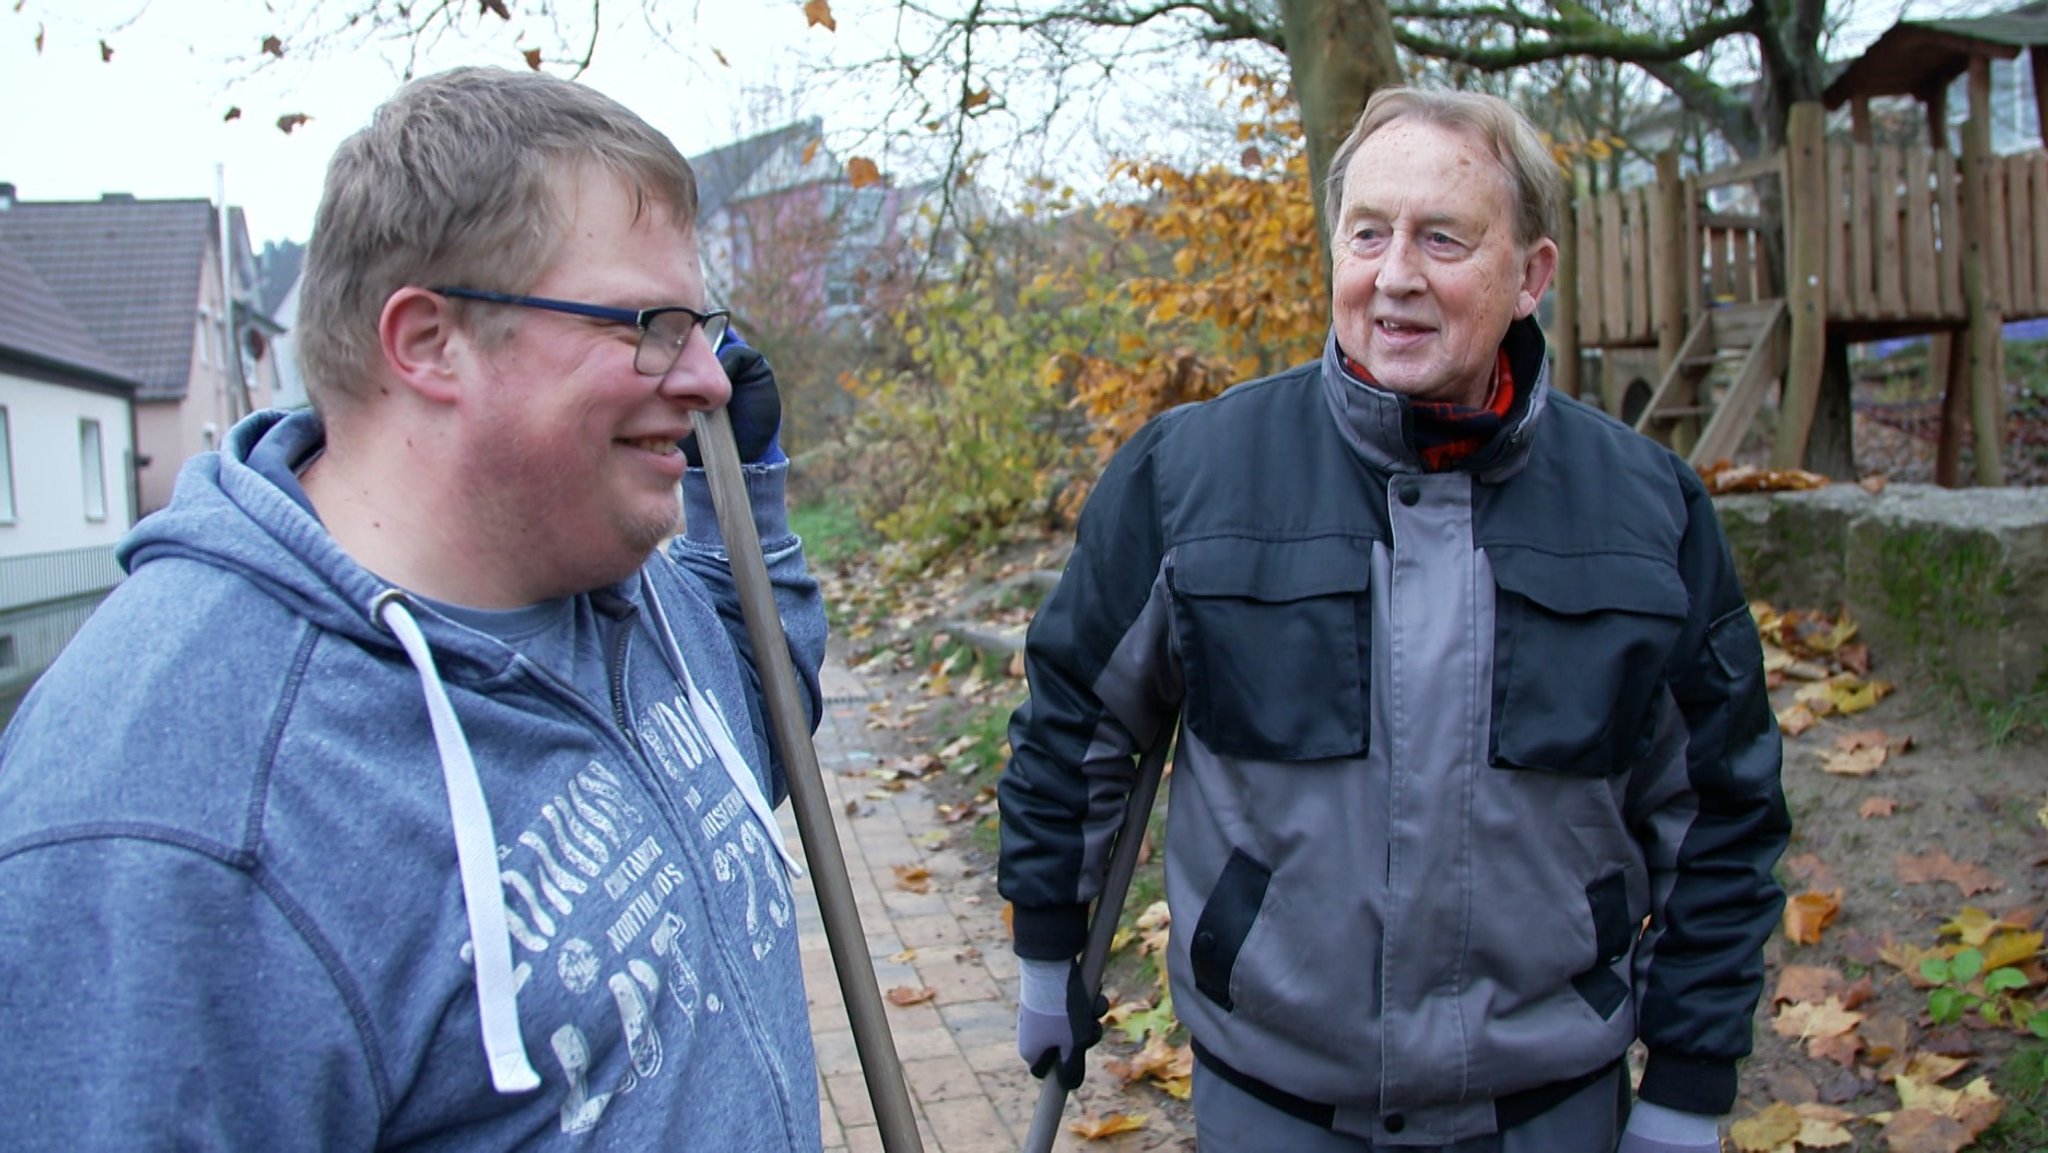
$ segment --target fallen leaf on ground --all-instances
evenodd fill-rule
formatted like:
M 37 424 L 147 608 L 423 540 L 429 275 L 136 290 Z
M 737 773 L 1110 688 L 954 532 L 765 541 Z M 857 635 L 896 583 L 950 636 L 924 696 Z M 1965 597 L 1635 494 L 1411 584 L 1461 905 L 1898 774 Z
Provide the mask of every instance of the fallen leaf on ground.
M 1155 901 L 1134 922 L 1140 945 L 1139 956 L 1147 956 L 1155 954 L 1164 955 L 1168 946 L 1171 923 L 1171 917 L 1166 901 Z
M 923 865 L 896 865 L 891 867 L 896 877 L 896 887 L 901 890 L 922 894 L 930 892 L 931 880 L 929 872 Z
M 1872 1114 L 1872 1119 L 1883 1118 L 1882 1136 L 1888 1153 L 1959 1153 L 1975 1139 L 1958 1121 L 1928 1111 L 1914 1109 L 1890 1114 Z
M 1843 974 L 1830 967 L 1787 964 L 1781 969 L 1773 997 L 1773 1003 L 1820 1002 L 1831 996 L 1839 997 L 1847 983 Z
M 1859 1027 L 1858 1031 L 1865 1041 L 1867 1058 L 1880 1063 L 1905 1052 L 1912 1042 L 1912 1025 L 1905 1018 L 1885 1013 L 1872 1013 Z
M 1699 470 L 1709 492 L 1715 495 L 1738 492 L 1796 491 L 1823 487 L 1830 483 L 1827 477 L 1807 470 L 1788 468 L 1768 468 L 1751 464 L 1736 465 L 1724 459 Z
M 1127 1085 L 1135 1081 L 1148 1078 L 1161 1089 L 1180 1099 L 1187 1099 L 1194 1061 L 1191 1045 L 1170 1045 L 1161 1033 L 1153 1033 L 1143 1048 L 1128 1060 L 1110 1059 L 1104 1062 L 1105 1069 Z
M 1087 1140 L 1096 1140 L 1122 1133 L 1136 1131 L 1145 1125 L 1147 1118 L 1145 1114 L 1127 1114 L 1117 1113 L 1099 1117 L 1085 1114 L 1079 1119 L 1069 1125 L 1069 1130 Z
M 1865 800 L 1859 807 L 1858 813 L 1862 819 L 1887 818 L 1896 814 L 1897 802 L 1888 796 L 1873 796 Z
M 1861 676 L 1867 676 L 1870 669 L 1870 657 L 1867 645 L 1859 642 L 1842 645 L 1835 654 L 1837 659 L 1846 670 Z
M 1840 1108 L 1815 1103 L 1796 1106 L 1802 1118 L 1802 1126 L 1797 1139 L 1799 1146 L 1806 1148 L 1832 1148 L 1847 1145 L 1854 1139 L 1846 1127 L 1846 1123 L 1857 1118 L 1856 1114 Z
M 1941 1054 L 1922 1052 L 1912 1056 L 1901 1076 L 1907 1077 L 1920 1084 L 1937 1084 L 1961 1071 L 1968 1063 L 1968 1059 Z
M 1893 684 L 1881 680 L 1865 681 L 1851 672 L 1832 676 L 1826 681 L 1802 687 L 1795 696 L 1795 700 L 1807 704 L 1816 715 L 1852 715 L 1873 707 L 1893 690 Z
M 1866 1044 L 1859 1033 L 1852 1031 L 1828 1037 L 1813 1037 L 1807 1043 L 1807 1051 L 1812 1057 L 1831 1061 L 1845 1068 L 1854 1068 Z
M 1772 1104 L 1752 1117 L 1736 1122 L 1730 1128 L 1729 1136 L 1741 1153 L 1791 1153 L 1799 1149 L 1833 1148 L 1848 1144 L 1853 1137 L 1843 1125 L 1857 1116 L 1838 1107 L 1815 1103 L 1790 1104 L 1780 1101 Z
M 1995 935 L 1983 944 L 1984 966 L 1986 971 L 2021 965 L 2041 954 L 2044 943 L 2044 934 L 2040 932 L 2003 932 Z M 2036 983 L 2030 973 L 2027 980 L 2030 985 Z
M 2024 932 L 2032 926 L 2033 910 L 2016 910 L 1995 918 L 1983 908 L 1966 905 L 1949 921 L 1939 927 L 1939 935 L 1957 937 L 1964 945 L 1982 947 L 1995 935 L 2003 931 Z
M 1931 958 L 1946 960 L 1959 950 L 1954 946 L 1926 948 L 1911 943 L 1887 940 L 1879 951 L 1880 959 L 1901 971 L 1916 988 L 1928 988 L 1933 984 L 1921 972 L 1922 963 Z
M 1923 1081 L 1909 1075 L 1901 1075 L 1892 1082 L 1899 1094 L 1903 1111 L 1907 1112 L 1924 1111 L 1953 1121 L 1962 1127 L 1968 1139 L 1973 1139 L 1998 1118 L 2004 1103 L 1993 1091 L 1987 1078 L 1979 1077 L 1958 1091 Z
M 1800 702 L 1778 711 L 1776 715 L 1779 728 L 1785 737 L 1798 737 L 1818 724 L 1818 718 L 1813 711 L 1806 703 Z M 2044 809 L 2044 814 L 2048 814 L 2048 809 Z M 2048 824 L 2048 819 L 2044 819 L 2044 824 Z
M 1796 895 L 1787 901 L 1782 918 L 1786 938 L 1796 944 L 1810 945 L 1819 943 L 1823 932 L 1838 916 L 1841 906 L 1841 892 L 1836 890 L 1831 892 L 1807 892 Z
M 1901 881 L 1908 884 L 1927 884 L 1944 882 L 1955 884 L 1965 899 L 1981 892 L 2001 891 L 2005 883 L 1980 865 L 1955 861 L 1944 849 L 1917 856 L 1901 854 L 1895 859 L 1895 872 Z
M 1856 1009 L 1876 998 L 1876 987 L 1872 978 L 1866 974 L 1855 981 L 1841 994 L 1840 999 L 1844 1008 Z
M 932 1000 L 936 995 L 936 990 L 930 987 L 919 987 L 915 988 L 900 986 L 889 989 L 886 996 L 890 1002 L 899 1006 L 911 1006 Z
M 1839 750 L 1822 753 L 1822 771 L 1832 775 L 1859 777 L 1869 776 L 1885 763 L 1888 753 L 1887 749 L 1881 745 L 1874 747 L 1861 747 L 1845 751 Z
M 1793 1004 L 1782 1008 L 1773 1021 L 1773 1030 L 1780 1035 L 1802 1041 L 1817 1037 L 1832 1037 L 1847 1033 L 1865 1019 L 1865 1014 L 1844 1009 L 1836 998 L 1831 997 L 1822 1002 Z
M 1793 1106 L 1780 1102 L 1775 1102 L 1757 1114 L 1734 1123 L 1729 1134 L 1738 1149 L 1746 1153 L 1792 1153 L 1803 1120 Z

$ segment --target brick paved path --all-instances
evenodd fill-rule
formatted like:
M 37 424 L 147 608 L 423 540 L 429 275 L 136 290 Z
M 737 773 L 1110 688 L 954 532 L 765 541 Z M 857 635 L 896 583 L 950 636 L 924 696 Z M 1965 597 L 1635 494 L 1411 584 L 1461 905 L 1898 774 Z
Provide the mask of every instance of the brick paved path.
M 1023 1068 L 1014 1046 L 1016 966 L 992 886 L 964 876 L 969 866 L 961 854 L 943 847 L 943 827 L 930 797 L 916 784 L 880 800 L 865 796 L 873 784 L 861 774 L 876 765 L 878 738 L 866 726 L 870 701 L 868 685 L 831 658 L 824 669 L 825 715 L 816 738 L 816 746 L 879 986 L 935 989 L 929 1002 L 886 1009 L 927 1153 L 1010 1153 L 1021 1148 L 1041 1086 Z M 798 882 L 801 947 L 821 1078 L 824 1149 L 830 1153 L 866 1153 L 883 1150 L 813 891 L 807 880 Z M 1063 1129 L 1055 1149 L 1141 1153 L 1193 1150 L 1191 1135 L 1178 1132 L 1142 1096 L 1109 1089 L 1109 1079 L 1092 1060 L 1089 1078 L 1066 1111 L 1069 1122 L 1083 1113 L 1144 1112 L 1151 1118 L 1144 1130 L 1088 1143 Z M 916 893 L 898 887 L 894 865 L 922 865 L 934 879 L 930 892 Z M 798 840 L 787 805 L 782 819 L 793 846 Z

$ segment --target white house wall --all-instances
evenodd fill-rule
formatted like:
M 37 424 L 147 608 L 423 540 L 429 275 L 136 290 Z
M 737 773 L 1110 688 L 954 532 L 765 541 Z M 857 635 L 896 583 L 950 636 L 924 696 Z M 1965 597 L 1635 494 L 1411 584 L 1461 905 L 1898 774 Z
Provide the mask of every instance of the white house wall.
M 0 373 L 0 406 L 6 407 L 11 477 L 15 499 L 13 522 L 0 525 L 0 694 L 16 690 L 47 667 L 121 576 L 114 547 L 135 521 L 129 468 L 134 445 L 128 399 Z M 105 516 L 88 518 L 80 430 L 83 419 L 99 422 L 101 486 L 105 497 Z
M 0 402 L 7 410 L 15 507 L 15 523 L 0 525 L 0 559 L 102 546 L 111 548 L 135 521 L 127 466 L 133 448 L 128 399 L 0 373 Z M 80 421 L 92 419 L 100 423 L 102 480 L 106 499 L 106 516 L 89 521 L 81 463 Z

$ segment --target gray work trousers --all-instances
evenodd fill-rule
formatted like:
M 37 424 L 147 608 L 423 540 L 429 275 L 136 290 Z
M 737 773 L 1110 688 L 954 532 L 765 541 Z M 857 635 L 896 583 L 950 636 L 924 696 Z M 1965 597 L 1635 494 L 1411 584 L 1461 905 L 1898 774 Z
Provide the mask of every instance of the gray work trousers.
M 1387 1145 L 1322 1128 L 1253 1097 L 1196 1062 L 1193 1079 L 1193 1100 L 1200 1153 L 1610 1153 L 1618 1145 L 1625 1119 L 1627 1097 L 1624 1066 L 1539 1115 L 1503 1133 L 1471 1138 L 1448 1145 L 1424 1147 Z

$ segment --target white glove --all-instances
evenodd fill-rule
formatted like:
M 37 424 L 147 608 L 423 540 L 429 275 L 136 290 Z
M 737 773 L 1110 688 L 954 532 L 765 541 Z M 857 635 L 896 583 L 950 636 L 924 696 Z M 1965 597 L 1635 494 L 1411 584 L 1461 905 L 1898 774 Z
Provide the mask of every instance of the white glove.
M 1675 1110 L 1648 1102 L 1637 1101 L 1631 1111 L 1625 1131 L 1616 1153 L 1720 1153 L 1719 1118 Z
M 1070 1092 L 1079 1086 L 1085 1072 L 1084 1051 L 1101 1040 L 1103 1032 L 1099 1019 L 1109 1006 L 1099 995 L 1091 1000 L 1083 990 L 1076 961 L 1048 961 L 1020 958 L 1018 1051 L 1037 1078 L 1056 1070 L 1060 1083 Z

